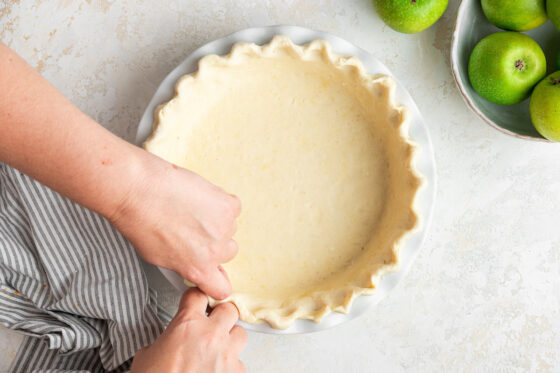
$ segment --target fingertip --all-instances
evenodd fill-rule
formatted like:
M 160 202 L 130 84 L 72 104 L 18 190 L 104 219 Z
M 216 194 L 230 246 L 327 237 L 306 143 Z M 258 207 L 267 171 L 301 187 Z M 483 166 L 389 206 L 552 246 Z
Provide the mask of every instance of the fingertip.
M 211 319 L 215 320 L 226 329 L 230 332 L 239 318 L 239 313 L 236 306 L 230 302 L 226 301 L 217 305 L 209 316 Z
M 232 202 L 235 214 L 238 217 L 241 212 L 242 208 L 241 200 L 236 195 L 232 194 L 229 195 L 232 197 L 233 202 Z
M 204 282 L 199 284 L 200 288 L 207 294 L 213 298 L 219 300 L 223 300 L 227 298 L 232 292 L 231 284 L 225 271 L 221 266 L 212 268 L 206 275 Z
M 228 287 L 230 288 L 217 290 L 214 298 L 217 300 L 224 300 L 230 296 L 231 294 L 231 287 Z
M 234 259 L 238 252 L 239 251 L 239 247 L 236 241 L 232 240 L 230 240 L 225 246 L 221 259 L 224 261 L 222 262 L 228 262 Z
M 238 343 L 240 343 L 241 347 L 243 348 L 247 345 L 248 341 L 248 334 L 244 328 L 239 325 L 234 325 L 230 332 L 230 335 L 234 338 L 235 338 Z
M 219 272 L 224 280 L 224 285 L 222 294 L 222 298 L 219 299 L 222 300 L 230 296 L 232 292 L 232 288 L 231 283 L 227 274 L 224 268 L 220 265 L 217 268 Z
M 230 315 L 232 319 L 235 318 L 235 323 L 239 318 L 239 312 L 236 306 L 231 302 L 223 302 L 216 306 L 213 311 L 218 309 L 220 313 L 221 312 L 224 312 L 229 315 Z
M 180 300 L 178 310 L 188 309 L 192 309 L 198 313 L 204 313 L 208 304 L 208 296 L 199 289 L 195 287 L 191 287 L 184 292 Z

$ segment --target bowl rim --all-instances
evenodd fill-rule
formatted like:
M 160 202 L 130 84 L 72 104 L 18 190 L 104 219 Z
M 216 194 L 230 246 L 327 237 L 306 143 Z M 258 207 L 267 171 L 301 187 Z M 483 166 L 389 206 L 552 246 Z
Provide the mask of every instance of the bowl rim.
M 469 96 L 464 88 L 464 84 L 459 74 L 459 69 L 456 60 L 458 44 L 458 26 L 460 18 L 470 2 L 467 0 L 462 0 L 458 8 L 452 35 L 452 41 L 450 51 L 450 57 L 452 74 L 456 84 L 461 94 L 463 99 L 469 108 L 482 119 L 482 120 L 495 129 L 505 134 L 515 137 L 519 139 L 551 143 L 551 141 L 543 137 L 536 137 L 520 134 L 501 127 L 489 118 L 480 110 Z

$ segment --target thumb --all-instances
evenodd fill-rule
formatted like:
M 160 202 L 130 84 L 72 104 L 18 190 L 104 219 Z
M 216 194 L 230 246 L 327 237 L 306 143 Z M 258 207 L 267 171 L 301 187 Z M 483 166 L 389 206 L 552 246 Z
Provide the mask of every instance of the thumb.
M 200 280 L 196 285 L 205 293 L 215 299 L 220 300 L 227 298 L 231 294 L 232 290 L 230 282 L 228 277 L 224 269 L 220 266 L 216 267 L 213 267 L 203 273 Z

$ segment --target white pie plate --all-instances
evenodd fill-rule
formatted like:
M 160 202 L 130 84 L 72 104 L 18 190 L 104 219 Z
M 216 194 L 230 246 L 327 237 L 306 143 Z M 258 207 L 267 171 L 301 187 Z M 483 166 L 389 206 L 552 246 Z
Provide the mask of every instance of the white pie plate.
M 326 329 L 353 319 L 364 313 L 391 291 L 409 270 L 423 243 L 430 223 L 435 198 L 436 182 L 435 162 L 429 132 L 416 105 L 409 94 L 397 81 L 396 99 L 398 103 L 407 106 L 410 112 L 410 137 L 419 144 L 420 150 L 416 160 L 416 166 L 425 179 L 425 183 L 418 193 L 417 198 L 418 210 L 422 218 L 420 228 L 411 234 L 400 251 L 400 267 L 398 271 L 382 276 L 373 295 L 357 297 L 348 314 L 330 313 L 319 323 L 307 320 L 297 320 L 290 328 L 283 330 L 272 329 L 267 323 L 253 325 L 243 322 L 238 322 L 245 328 L 253 331 L 277 334 L 309 333 Z M 167 75 L 158 88 L 146 109 L 139 123 L 135 143 L 140 146 L 151 133 L 155 107 L 173 98 L 175 82 L 182 76 L 196 71 L 199 59 L 208 54 L 226 55 L 236 42 L 253 42 L 261 45 L 270 41 L 274 35 L 282 34 L 288 36 L 295 44 L 304 44 L 316 39 L 326 40 L 331 44 L 334 52 L 339 54 L 356 56 L 361 60 L 369 73 L 390 75 L 396 80 L 388 68 L 370 54 L 347 41 L 329 34 L 295 26 L 270 26 L 245 29 L 208 43 L 193 52 L 171 72 Z M 180 293 L 188 288 L 181 277 L 174 272 L 161 268 L 161 272 Z

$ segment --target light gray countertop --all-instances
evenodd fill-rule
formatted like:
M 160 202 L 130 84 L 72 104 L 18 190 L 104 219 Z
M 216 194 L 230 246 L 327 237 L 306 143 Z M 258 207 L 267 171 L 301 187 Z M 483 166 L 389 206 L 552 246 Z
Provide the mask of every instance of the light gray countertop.
M 243 358 L 250 372 L 320 372 L 413 371 L 560 371 L 560 161 L 560 145 L 523 141 L 507 136 L 487 126 L 467 109 L 455 86 L 449 67 L 449 47 L 458 1 L 452 0 L 444 18 L 428 31 L 413 35 L 398 34 L 381 23 L 368 0 L 283 0 L 222 1 L 218 0 L 170 1 L 49 1 L 7 1 L 0 2 L 0 39 L 24 57 L 74 103 L 112 131 L 132 141 L 140 116 L 162 78 L 197 46 L 241 28 L 273 24 L 295 24 L 336 34 L 363 48 L 385 63 L 408 89 L 422 111 L 433 140 L 439 179 L 434 219 L 427 241 L 410 273 L 396 290 L 366 315 L 334 329 L 307 335 L 276 336 L 251 333 Z M 0 328 L 0 372 L 7 370 L 21 337 Z M 163 291 L 162 301 L 172 303 L 172 293 Z

